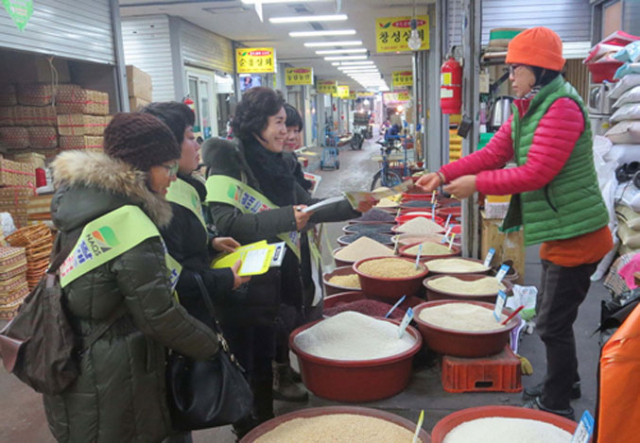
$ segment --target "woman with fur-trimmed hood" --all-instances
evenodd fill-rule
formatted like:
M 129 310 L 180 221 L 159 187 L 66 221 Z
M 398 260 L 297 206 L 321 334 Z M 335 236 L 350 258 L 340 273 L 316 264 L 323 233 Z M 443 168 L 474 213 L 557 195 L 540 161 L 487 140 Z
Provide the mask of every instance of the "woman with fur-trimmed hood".
M 165 348 L 171 348 L 194 358 L 208 358 L 218 351 L 218 340 L 210 329 L 189 315 L 174 299 L 165 261 L 165 247 L 159 235 L 153 235 L 109 261 L 82 275 L 63 288 L 69 319 L 78 337 L 87 337 L 97 328 L 106 323 L 113 312 L 124 312 L 93 345 L 80 356 L 80 377 L 61 395 L 44 397 L 47 418 L 54 437 L 60 442 L 159 442 L 171 433 L 171 422 L 165 394 Z M 127 205 L 139 208 L 158 228 L 168 225 L 172 216 L 171 207 L 164 197 L 171 182 L 175 180 L 180 149 L 172 133 L 166 125 L 151 115 L 137 114 L 118 114 L 105 130 L 104 154 L 75 151 L 62 153 L 53 163 L 56 191 L 52 204 L 53 219 L 63 244 L 72 240 L 89 223 Z

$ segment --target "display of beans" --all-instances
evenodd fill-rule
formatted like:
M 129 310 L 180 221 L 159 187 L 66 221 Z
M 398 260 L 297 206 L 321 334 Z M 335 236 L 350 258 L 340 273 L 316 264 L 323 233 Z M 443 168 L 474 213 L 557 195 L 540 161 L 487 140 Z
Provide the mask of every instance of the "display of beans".
M 356 224 L 352 225 L 345 226 L 345 232 L 352 234 L 362 234 L 369 233 L 367 234 L 378 233 L 391 233 L 392 225 L 388 224 Z
M 324 309 L 324 315 L 329 316 L 333 316 L 346 311 L 353 311 L 374 317 L 384 317 L 389 310 L 391 309 L 392 305 L 383 302 L 372 300 L 359 300 L 351 302 L 345 303 L 340 303 L 333 307 L 328 309 Z M 405 313 L 402 309 L 397 308 L 391 313 L 390 318 L 399 320 L 404 317 Z
M 432 206 L 431 202 L 427 200 L 427 201 L 414 200 L 414 201 L 403 202 L 402 205 L 403 207 L 416 208 L 431 208 Z
M 367 237 L 380 243 L 384 245 L 393 245 L 392 235 L 380 233 L 359 233 L 357 234 L 351 234 L 340 237 L 338 241 L 348 244 L 350 244 L 362 237 Z
M 384 222 L 392 222 L 395 220 L 395 216 L 384 211 L 377 209 L 372 209 L 364 214 L 360 217 L 353 220 L 355 221 L 364 222 L 373 222 L 377 221 Z

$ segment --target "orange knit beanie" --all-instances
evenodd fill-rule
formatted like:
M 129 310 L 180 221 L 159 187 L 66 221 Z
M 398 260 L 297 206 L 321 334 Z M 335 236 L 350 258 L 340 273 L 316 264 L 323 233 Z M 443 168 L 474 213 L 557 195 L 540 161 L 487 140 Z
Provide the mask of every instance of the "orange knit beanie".
M 553 31 L 545 27 L 535 27 L 526 30 L 515 36 L 509 44 L 506 59 L 506 64 L 522 64 L 539 67 L 556 71 L 561 71 L 565 63 L 563 56 L 562 41 L 558 35 Z

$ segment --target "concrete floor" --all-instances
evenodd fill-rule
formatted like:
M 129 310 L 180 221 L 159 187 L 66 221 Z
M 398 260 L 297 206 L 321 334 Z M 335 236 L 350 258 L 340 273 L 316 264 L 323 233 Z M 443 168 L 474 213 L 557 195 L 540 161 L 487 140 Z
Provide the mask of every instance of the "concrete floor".
M 470 407 L 486 405 L 518 405 L 522 403 L 521 394 L 487 393 L 449 394 L 442 389 L 438 365 L 416 370 L 408 388 L 397 396 L 383 401 L 364 404 L 364 406 L 386 410 L 416 421 L 422 409 L 426 415 L 424 427 L 429 432 L 442 417 L 458 410 Z M 4 400 L 0 401 L 0 442 L 48 443 L 54 441 L 47 428 L 40 396 L 1 369 L 0 374 L 0 392 Z M 575 326 L 578 348 L 583 397 L 572 404 L 578 418 L 586 408 L 594 415 L 595 411 L 597 384 L 596 377 L 599 349 L 596 336 L 591 336 L 598 325 L 600 301 L 609 296 L 601 283 L 595 283 L 581 309 Z M 341 190 L 353 190 L 368 189 L 377 164 L 369 160 L 370 155 L 377 154 L 378 150 L 373 140 L 368 140 L 362 151 L 343 150 L 340 154 L 341 167 L 339 171 L 325 171 L 317 172 L 324 178 L 318 191 L 319 198 L 338 195 Z M 520 353 L 531 361 L 534 368 L 534 375 L 523 379 L 524 386 L 536 385 L 543 378 L 546 364 L 543 345 L 535 334 L 525 336 L 521 344 Z M 235 439 L 229 427 L 194 432 L 194 442 L 232 443 Z M 536 248 L 529 248 L 527 252 L 525 285 L 538 285 L 541 269 Z M 276 413 L 282 414 L 296 409 L 332 405 L 336 403 L 312 396 L 307 404 L 276 402 Z M 334 245 L 344 223 L 334 223 L 327 226 L 330 239 Z

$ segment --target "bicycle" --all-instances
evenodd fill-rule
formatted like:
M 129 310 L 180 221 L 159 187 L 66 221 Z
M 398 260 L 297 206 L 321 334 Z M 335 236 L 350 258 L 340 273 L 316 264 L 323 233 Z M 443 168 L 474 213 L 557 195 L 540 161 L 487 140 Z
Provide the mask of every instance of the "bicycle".
M 388 155 L 395 151 L 399 150 L 397 143 L 398 138 L 390 138 L 383 141 L 378 140 L 376 143 L 382 146 L 380 149 L 382 158 L 381 165 L 381 169 L 374 174 L 370 189 L 372 191 L 379 187 L 392 187 L 401 183 L 402 179 L 397 173 L 393 171 L 389 164 Z M 406 161 L 405 163 L 405 169 L 406 167 Z

